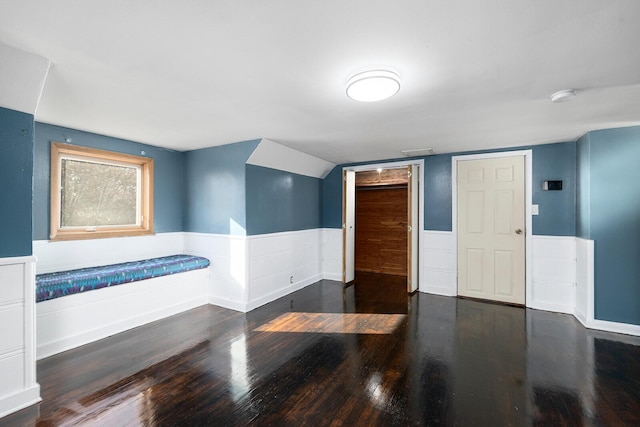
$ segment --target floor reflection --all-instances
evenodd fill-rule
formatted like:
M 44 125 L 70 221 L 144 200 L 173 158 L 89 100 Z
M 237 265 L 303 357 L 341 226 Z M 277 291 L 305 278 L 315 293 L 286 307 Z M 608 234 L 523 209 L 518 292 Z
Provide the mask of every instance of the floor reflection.
M 453 405 L 451 405 L 450 397 L 453 396 L 453 387 L 451 373 L 448 366 L 444 363 L 432 358 L 425 358 L 423 364 L 420 368 L 420 372 L 419 381 L 416 388 L 417 393 L 414 400 L 414 412 L 419 415 L 422 420 L 430 420 L 431 424 L 436 425 L 451 425 L 453 421 Z
M 231 359 L 231 369 L 230 388 L 234 401 L 238 402 L 246 397 L 250 389 L 247 354 L 246 336 L 243 334 L 235 338 L 231 343 L 230 353 Z
M 360 274 L 350 287 L 331 281 L 320 282 L 246 314 L 205 306 L 38 362 L 38 375 L 44 402 L 0 420 L 0 425 L 369 425 L 640 425 L 640 338 L 586 330 L 571 316 L 420 293 L 407 295 L 403 277 Z
M 406 316 L 398 314 L 335 313 L 317 313 L 294 312 L 286 313 L 271 321 L 255 329 L 255 331 L 270 332 L 324 333 L 361 334 L 392 334 Z
M 532 390 L 534 410 L 533 417 L 533 424 L 540 426 L 555 426 L 578 425 L 584 425 L 582 405 L 577 390 L 573 390 L 563 389 L 559 387 L 553 388 L 534 386 Z
M 146 425 L 154 425 L 156 420 L 162 419 L 162 415 L 155 412 L 163 406 L 157 403 L 167 398 L 167 385 L 179 381 L 184 381 L 185 371 L 189 377 L 200 379 L 206 377 L 206 373 L 192 366 L 186 361 L 199 360 L 207 353 L 209 342 L 204 341 L 165 360 L 140 371 L 135 374 L 79 399 L 53 411 L 50 418 L 42 416 L 40 422 L 44 424 L 56 424 L 61 420 L 66 425 L 116 425 L 123 420 L 129 420 L 142 423 Z M 162 376 L 162 382 L 157 380 Z
M 633 345 L 615 340 L 615 335 L 610 333 L 611 337 L 593 337 L 593 347 L 595 364 L 592 379 L 595 383 L 593 389 L 593 406 L 590 411 L 594 421 L 599 424 L 605 424 L 612 419 L 619 421 L 619 425 L 640 425 L 640 412 L 637 402 L 640 397 L 640 345 Z M 630 404 L 636 401 L 636 405 Z M 601 336 L 605 334 L 597 334 Z

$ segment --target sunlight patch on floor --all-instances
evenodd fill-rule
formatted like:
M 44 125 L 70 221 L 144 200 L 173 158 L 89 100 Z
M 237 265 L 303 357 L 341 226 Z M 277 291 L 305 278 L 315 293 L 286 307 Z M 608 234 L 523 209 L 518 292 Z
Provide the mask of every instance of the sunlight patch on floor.
M 358 313 L 320 313 L 290 312 L 285 313 L 273 320 L 255 329 L 255 331 L 272 332 L 328 333 L 357 334 L 391 334 L 405 318 L 405 314 L 380 314 Z

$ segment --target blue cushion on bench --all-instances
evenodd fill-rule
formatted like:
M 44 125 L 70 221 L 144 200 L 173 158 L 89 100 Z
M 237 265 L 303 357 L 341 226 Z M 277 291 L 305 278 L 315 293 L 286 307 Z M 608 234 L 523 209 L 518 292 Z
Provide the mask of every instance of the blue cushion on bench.
M 39 302 L 77 293 L 157 277 L 188 271 L 205 268 L 210 265 L 210 261 L 206 258 L 188 255 L 175 255 L 165 257 L 94 267 L 36 275 L 36 301 Z

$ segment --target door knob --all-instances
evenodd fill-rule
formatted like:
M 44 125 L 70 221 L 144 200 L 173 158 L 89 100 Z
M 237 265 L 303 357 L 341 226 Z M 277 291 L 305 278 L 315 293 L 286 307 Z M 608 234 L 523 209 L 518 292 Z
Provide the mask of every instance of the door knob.
M 523 230 L 522 229 L 518 229 L 514 232 L 519 235 L 523 233 Z

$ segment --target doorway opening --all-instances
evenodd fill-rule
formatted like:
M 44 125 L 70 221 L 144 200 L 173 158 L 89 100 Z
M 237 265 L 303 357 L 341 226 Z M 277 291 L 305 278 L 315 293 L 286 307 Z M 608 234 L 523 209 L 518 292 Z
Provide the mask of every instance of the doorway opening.
M 355 239 L 355 266 L 356 274 L 363 273 L 379 273 L 407 277 L 407 247 L 408 205 L 407 200 L 408 188 L 408 178 L 406 169 L 384 169 L 356 172 L 355 179 L 356 190 L 355 217 L 356 226 Z
M 393 197 L 399 201 L 404 193 L 404 201 L 396 203 L 406 206 L 406 214 L 398 214 L 406 217 L 406 222 L 391 219 L 381 220 L 389 230 L 382 229 L 380 218 L 377 222 L 377 226 L 371 227 L 367 235 L 366 227 L 364 237 L 359 234 L 360 244 L 359 250 L 364 249 L 364 254 L 358 257 L 358 268 L 362 271 L 381 271 L 385 274 L 404 274 L 408 293 L 415 292 L 418 288 L 419 279 L 418 275 L 419 267 L 422 263 L 419 240 L 423 224 L 424 211 L 422 186 L 424 170 L 424 160 L 415 160 L 349 167 L 343 168 L 343 283 L 349 283 L 355 279 L 356 263 L 356 192 L 361 193 L 360 199 L 368 200 L 368 205 L 383 204 L 385 197 Z M 394 250 L 382 241 L 387 239 L 388 235 L 381 235 L 387 231 L 395 237 L 395 246 L 404 240 L 406 247 L 405 251 Z M 367 172 L 359 177 L 360 190 L 356 190 L 356 173 Z M 375 247 L 368 249 L 363 239 L 372 242 Z M 400 231 L 401 227 L 405 231 L 402 239 L 394 231 Z M 394 256 L 393 260 L 384 259 L 383 250 L 385 255 Z M 406 268 L 399 267 L 403 259 Z M 360 218 L 360 222 L 372 220 Z

